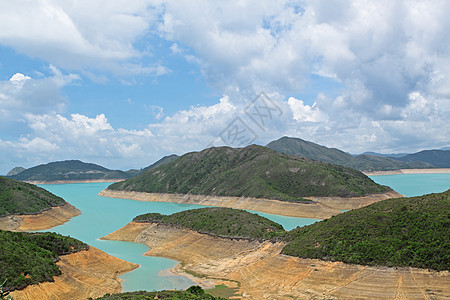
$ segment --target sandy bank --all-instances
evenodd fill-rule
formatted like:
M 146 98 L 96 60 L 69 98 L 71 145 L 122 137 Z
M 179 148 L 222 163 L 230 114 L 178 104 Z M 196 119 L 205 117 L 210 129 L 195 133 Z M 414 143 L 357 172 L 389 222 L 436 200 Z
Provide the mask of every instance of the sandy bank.
M 111 182 L 111 183 L 123 181 L 126 179 L 95 179 L 91 180 L 67 180 L 47 181 L 24 181 L 28 183 L 37 185 L 37 184 L 41 185 L 46 184 L 61 184 L 80 183 L 94 183 L 98 182 L 101 183 L 106 182 L 104 183 Z
M 77 216 L 81 214 L 80 210 L 68 203 L 52 208 L 35 215 L 13 215 L 4 217 L 0 217 L 0 229 L 14 231 L 32 231 L 49 229 L 56 226 L 63 224 L 70 220 L 73 217 Z
M 129 199 L 141 201 L 164 202 L 168 202 L 211 206 L 226 207 L 238 209 L 245 209 L 286 216 L 322 219 L 329 218 L 342 212 L 320 203 L 298 203 L 257 198 L 241 197 L 225 197 L 197 195 L 166 194 L 119 191 L 111 191 L 106 189 L 97 194 L 105 197 Z
M 390 171 L 382 171 L 366 172 L 362 172 L 367 176 L 386 175 L 409 174 L 446 174 L 450 173 L 450 168 L 436 168 L 434 169 L 402 169 Z
M 397 198 L 404 197 L 403 195 L 393 191 L 388 193 L 370 195 L 361 197 L 347 197 L 349 198 L 343 197 L 304 197 L 306 198 L 320 203 L 334 209 L 338 209 L 347 210 L 360 208 L 374 203 L 380 201 L 392 198 Z
M 133 270 L 139 266 L 114 257 L 102 251 L 91 246 L 88 251 L 83 251 L 68 255 L 61 256 L 57 263 L 63 274 L 54 277 L 55 282 L 45 282 L 37 285 L 29 286 L 22 290 L 10 293 L 14 299 L 21 300 L 68 299 L 86 299 L 90 297 L 94 298 L 102 296 L 107 293 L 116 293 L 122 290 L 120 280 L 116 277 L 121 274 Z
M 226 282 L 239 283 L 239 292 L 246 299 L 409 299 L 438 299 L 450 297 L 450 275 L 448 271 L 438 272 L 412 268 L 400 268 L 372 267 L 308 259 L 301 259 L 280 254 L 283 243 L 258 242 L 224 239 L 201 234 L 189 230 L 153 224 L 132 222 L 121 229 L 105 237 L 105 239 L 132 241 L 145 244 L 151 248 L 146 255 L 167 257 L 181 262 L 173 271 L 181 275 L 191 274 L 190 278 L 207 288 L 212 284 Z M 204 277 L 193 277 L 192 274 L 202 275 Z

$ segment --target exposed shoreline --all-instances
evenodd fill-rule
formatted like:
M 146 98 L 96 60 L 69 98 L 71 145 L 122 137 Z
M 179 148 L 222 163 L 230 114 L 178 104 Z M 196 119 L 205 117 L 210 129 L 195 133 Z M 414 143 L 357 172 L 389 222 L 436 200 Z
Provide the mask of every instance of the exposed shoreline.
M 402 195 L 393 191 L 382 194 L 378 194 L 361 197 L 346 198 L 338 197 L 308 197 L 312 202 L 307 204 L 276 200 L 246 197 L 234 197 L 216 196 L 171 194 L 118 191 L 105 189 L 98 194 L 99 196 L 154 202 L 166 202 L 212 206 L 225 207 L 237 209 L 244 209 L 291 217 L 296 217 L 320 219 L 326 219 L 343 212 L 339 209 L 352 209 L 357 208 L 371 204 L 375 202 L 391 198 L 402 197 Z
M 238 287 L 238 293 L 248 299 L 348 299 L 353 298 L 366 299 L 381 298 L 388 299 L 399 298 L 416 299 L 446 298 L 450 296 L 450 271 L 440 272 L 414 268 L 396 268 L 355 265 L 311 259 L 302 259 L 280 254 L 284 244 L 280 243 L 235 240 L 210 236 L 186 229 L 152 223 L 141 223 L 132 222 L 101 239 L 128 241 L 145 244 L 151 248 L 145 255 L 160 256 L 176 260 L 180 263 L 172 270 L 176 274 L 188 277 L 205 288 L 224 283 L 231 287 Z
M 67 255 L 60 256 L 60 260 L 56 263 L 61 270 L 62 274 L 54 277 L 54 282 L 45 282 L 34 285 L 27 286 L 25 289 L 11 292 L 11 296 L 15 299 L 28 300 L 61 299 L 86 299 L 90 297 L 95 298 L 100 297 L 107 293 L 119 293 L 122 289 L 121 280 L 117 277 L 121 274 L 136 269 L 139 265 L 114 257 L 90 245 L 89 250 L 82 251 Z
M 0 217 L 0 229 L 4 230 L 15 231 L 31 231 L 44 230 L 49 229 L 56 226 L 61 225 L 67 222 L 72 218 L 77 216 L 81 214 L 80 210 L 70 204 L 66 202 L 64 205 L 53 207 L 38 214 L 28 215 L 13 215 L 2 217 Z
M 24 182 L 37 185 L 52 184 L 62 184 L 81 183 L 106 183 L 110 182 L 113 183 L 123 181 L 126 179 L 93 179 L 91 180 L 66 180 L 46 181 L 24 181 Z
M 368 176 L 385 175 L 389 175 L 410 174 L 446 174 L 450 173 L 450 168 L 437 168 L 435 169 L 403 169 L 388 171 L 383 171 L 363 172 L 363 173 Z

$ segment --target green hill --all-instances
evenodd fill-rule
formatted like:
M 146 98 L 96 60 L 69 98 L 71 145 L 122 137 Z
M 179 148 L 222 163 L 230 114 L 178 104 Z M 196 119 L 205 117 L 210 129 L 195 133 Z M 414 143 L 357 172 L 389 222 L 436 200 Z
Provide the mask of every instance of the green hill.
M 25 170 L 26 170 L 25 168 L 21 167 L 16 167 L 12 169 L 5 175 L 8 176 L 12 176 L 16 175 Z
M 17 214 L 36 214 L 52 207 L 62 205 L 66 203 L 63 199 L 51 193 L 46 190 L 31 184 L 26 183 L 10 179 L 0 176 L 0 216 L 3 216 Z
M 96 299 L 98 300 L 152 300 L 156 299 L 167 300 L 220 300 L 226 298 L 215 297 L 206 293 L 201 287 L 197 286 L 192 286 L 185 291 L 155 291 L 151 292 L 145 291 L 130 292 L 114 294 L 110 295 L 110 294 L 105 295 L 102 297 Z
M 209 148 L 199 152 L 188 153 L 174 161 L 147 171 L 136 177 L 110 185 L 108 190 L 118 190 L 155 193 L 171 193 L 205 195 L 247 197 L 274 199 L 289 201 L 306 201 L 301 197 L 314 196 L 359 196 L 390 191 L 390 188 L 376 184 L 369 178 L 360 172 L 352 169 L 327 163 L 315 161 L 302 157 L 283 154 L 261 146 L 252 145 L 244 148 L 231 148 L 227 147 Z
M 267 146 L 267 147 L 278 152 L 293 155 L 303 156 L 315 160 L 327 162 L 344 166 L 362 171 L 380 171 L 415 168 L 433 168 L 434 166 L 428 163 L 416 161 L 414 162 L 404 162 L 394 159 L 379 156 L 369 155 L 363 155 L 353 156 L 338 149 L 325 147 L 320 145 L 297 138 L 283 137 L 279 139 L 271 142 Z
M 392 159 L 397 160 L 408 163 L 422 161 L 420 162 L 425 162 L 431 164 L 436 167 L 443 168 L 450 168 L 450 150 L 425 150 L 416 153 L 410 154 L 400 157 L 392 157 Z
M 88 245 L 72 238 L 53 233 L 23 233 L 6 231 L 0 230 L 0 282 L 7 280 L 3 288 L 4 291 L 10 291 L 18 289 L 22 289 L 29 285 L 47 281 L 54 282 L 53 276 L 60 275 L 61 272 L 55 262 L 57 261 L 59 256 L 88 249 Z
M 149 166 L 143 169 L 143 171 L 146 171 L 150 169 L 155 168 L 162 165 L 169 163 L 179 158 L 179 156 L 175 154 L 171 154 L 173 155 L 169 155 L 165 156 Z
M 136 222 L 142 222 L 155 223 L 167 225 L 177 226 L 212 235 L 230 238 L 268 239 L 275 239 L 284 235 L 285 232 L 282 226 L 266 218 L 248 212 L 243 210 L 238 210 L 229 208 L 209 207 L 198 209 L 188 210 L 168 215 L 163 215 L 156 213 L 151 213 L 138 216 L 132 220 Z
M 443 193 L 426 195 L 417 197 L 392 199 L 381 201 L 365 207 L 347 212 L 317 223 L 290 231 L 285 239 L 289 242 L 282 251 L 283 254 L 305 258 L 313 258 L 358 264 L 426 268 L 438 270 L 450 270 L 450 190 Z
M 25 170 L 9 178 L 24 181 L 39 181 L 80 180 L 113 179 L 122 179 L 129 178 L 131 175 L 119 170 L 110 170 L 101 166 L 91 163 L 85 163 L 78 160 L 68 160 L 64 161 L 52 162 L 51 163 L 39 165 Z

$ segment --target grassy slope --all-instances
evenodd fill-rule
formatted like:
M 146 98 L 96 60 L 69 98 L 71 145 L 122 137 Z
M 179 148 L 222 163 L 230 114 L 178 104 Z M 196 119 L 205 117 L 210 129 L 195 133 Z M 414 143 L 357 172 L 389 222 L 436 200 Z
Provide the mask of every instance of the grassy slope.
M 323 161 L 348 167 L 359 170 L 368 171 L 394 170 L 398 169 L 419 168 L 432 168 L 433 166 L 424 162 L 404 162 L 384 157 L 369 155 L 360 155 L 355 157 L 338 149 L 330 148 L 323 146 L 297 138 L 283 137 L 279 139 L 271 142 L 267 146 L 267 147 L 281 153 L 304 156 L 316 160 Z
M 66 203 L 63 199 L 41 188 L 34 185 L 6 178 L 0 176 L 0 216 L 4 216 L 14 214 L 35 214 L 51 207 L 61 205 Z
M 9 290 L 22 289 L 28 285 L 46 281 L 53 281 L 53 276 L 58 275 L 61 273 L 58 267 L 55 263 L 60 255 L 72 253 L 82 250 L 88 249 L 88 245 L 72 238 L 53 233 L 24 233 L 12 232 L 0 230 L 0 281 L 2 282 L 7 279 L 4 290 Z
M 450 270 L 450 190 L 443 193 L 426 195 L 418 197 L 393 199 L 385 200 L 359 209 L 350 211 L 323 221 L 304 227 L 289 232 L 286 238 L 289 242 L 281 253 L 304 258 L 314 258 L 360 264 L 394 266 L 407 266 L 440 270 Z
M 83 180 L 106 179 L 123 179 L 132 176 L 125 172 L 118 170 L 111 170 L 95 164 L 82 162 L 77 160 L 68 160 L 66 161 L 52 162 L 47 164 L 39 165 L 25 170 L 16 175 L 12 176 L 13 179 L 25 181 L 45 181 L 68 180 Z
M 406 155 L 402 157 L 393 157 L 393 159 L 405 162 L 414 162 L 421 161 L 429 163 L 437 167 L 442 168 L 450 168 L 450 150 L 425 150 L 417 153 L 411 154 Z
M 136 177 L 110 185 L 107 189 L 143 192 L 228 196 L 241 196 L 282 200 L 289 201 L 306 201 L 301 197 L 314 196 L 357 196 L 388 191 L 391 189 L 377 184 L 360 172 L 349 168 L 315 161 L 302 157 L 286 155 L 261 146 L 252 145 L 245 148 L 234 149 L 229 147 L 209 148 L 200 152 L 189 153 L 168 164 L 149 170 Z
M 132 221 L 141 222 L 149 222 L 183 227 L 203 233 L 230 238 L 272 239 L 279 237 L 284 236 L 285 232 L 282 226 L 264 217 L 241 210 L 226 208 L 211 207 L 184 211 L 168 215 L 163 215 L 156 213 L 151 213 L 138 216 Z

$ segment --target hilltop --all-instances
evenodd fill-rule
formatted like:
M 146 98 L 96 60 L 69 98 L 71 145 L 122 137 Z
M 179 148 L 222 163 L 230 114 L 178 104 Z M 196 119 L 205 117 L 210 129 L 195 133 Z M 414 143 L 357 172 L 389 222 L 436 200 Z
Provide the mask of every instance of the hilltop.
M 391 191 L 388 187 L 379 185 L 360 172 L 352 169 L 323 162 L 315 161 L 302 157 L 283 154 L 261 146 L 253 145 L 244 148 L 216 147 L 206 149 L 200 152 L 194 152 L 186 154 L 172 162 L 149 170 L 133 178 L 110 185 L 107 190 L 113 191 L 117 190 L 138 192 L 155 193 L 182 194 L 262 198 L 298 202 L 309 201 L 301 198 L 311 196 L 334 196 L 349 197 L 380 193 Z
M 144 168 L 143 171 L 146 171 L 171 162 L 179 158 L 179 156 L 175 154 L 171 154 L 173 155 L 168 155 L 163 157 L 154 163 Z
M 164 215 L 157 213 L 152 213 L 140 215 L 133 219 L 134 222 L 143 223 L 155 223 L 165 225 L 177 226 L 193 230 L 202 233 L 228 238 L 266 239 L 273 239 L 284 235 L 284 230 L 282 226 L 268 219 L 252 213 L 243 210 L 239 210 L 228 208 L 211 207 L 184 211 L 168 215 Z
M 26 170 L 25 168 L 21 167 L 16 167 L 12 169 L 5 175 L 8 176 L 12 176 L 16 175 L 25 170 Z
M 67 203 L 63 199 L 51 193 L 44 189 L 31 184 L 10 179 L 0 176 L 0 217 L 19 214 L 21 215 L 26 214 L 37 214 L 52 207 L 63 205 Z
M 417 197 L 389 199 L 375 203 L 365 207 L 350 211 L 311 225 L 295 229 L 287 234 L 286 240 L 288 243 L 282 251 L 283 254 L 305 258 L 315 258 L 325 260 L 340 261 L 353 264 L 375 265 L 425 268 L 439 270 L 450 270 L 450 254 L 449 250 L 450 222 L 450 190 L 443 193 L 431 194 Z
M 404 169 L 408 169 L 433 168 L 434 166 L 430 163 L 418 161 L 406 162 L 395 159 L 372 155 L 364 155 L 352 156 L 352 155 L 335 148 L 330 148 L 297 138 L 283 137 L 279 139 L 271 142 L 266 147 L 281 153 L 302 156 L 315 160 L 327 162 L 344 166 L 362 171 L 382 171 Z
M 122 179 L 129 178 L 131 175 L 119 170 L 111 170 L 96 164 L 90 163 L 85 163 L 78 160 L 67 160 L 65 161 L 51 162 L 51 163 L 39 165 L 28 169 L 26 169 L 15 175 L 9 178 L 16 179 L 14 180 L 37 182 L 66 181 L 99 180 L 116 179 Z

